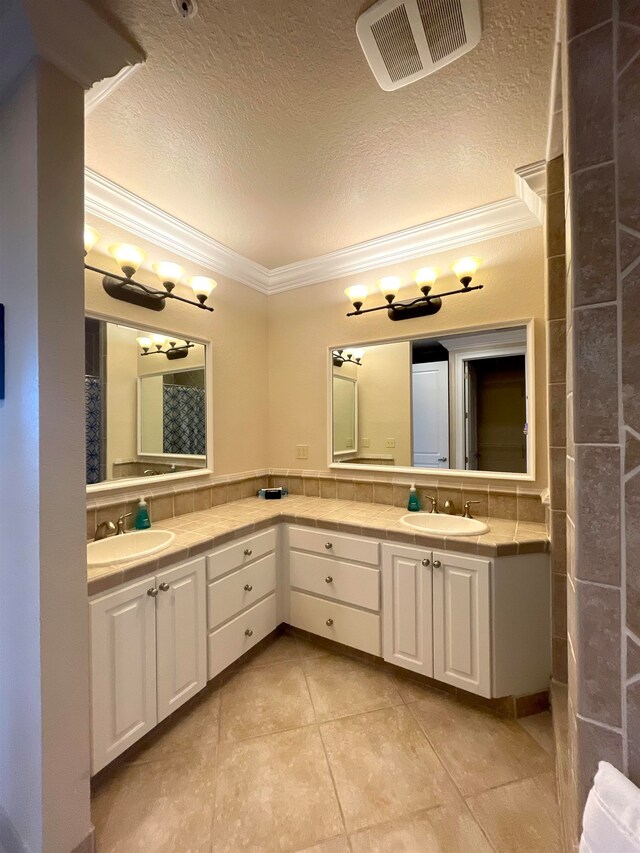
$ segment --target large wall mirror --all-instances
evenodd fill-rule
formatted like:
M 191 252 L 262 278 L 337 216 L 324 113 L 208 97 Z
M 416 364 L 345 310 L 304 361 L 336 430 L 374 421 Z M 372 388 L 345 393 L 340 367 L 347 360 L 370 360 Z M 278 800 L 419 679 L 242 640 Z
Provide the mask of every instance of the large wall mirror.
M 179 336 L 160 334 L 118 323 L 87 317 L 85 323 L 86 480 L 88 486 L 129 479 L 169 474 L 189 475 L 207 467 L 207 353 L 205 344 Z
M 360 347 L 356 350 L 334 348 L 330 351 L 332 432 L 331 465 L 385 467 L 496 474 L 517 478 L 533 476 L 532 408 L 533 384 L 532 324 L 512 327 L 402 340 Z

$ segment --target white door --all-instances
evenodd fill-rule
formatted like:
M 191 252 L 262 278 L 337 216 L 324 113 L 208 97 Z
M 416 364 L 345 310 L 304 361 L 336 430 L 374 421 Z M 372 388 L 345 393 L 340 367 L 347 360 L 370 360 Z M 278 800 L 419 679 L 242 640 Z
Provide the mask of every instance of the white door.
M 433 551 L 433 617 L 434 639 L 434 678 L 486 697 L 491 696 L 490 657 L 491 651 L 490 620 L 490 560 L 466 557 Z
M 157 686 L 158 722 L 165 718 L 205 686 L 207 677 L 206 572 L 206 558 L 200 558 L 181 566 L 159 573 L 156 578 L 157 592 Z
M 412 369 L 413 454 L 413 465 L 417 467 L 442 468 L 449 468 L 449 412 L 448 361 L 421 364 L 413 364 Z
M 156 665 L 155 598 L 147 593 L 155 588 L 152 578 L 134 584 L 90 602 L 92 734 L 92 773 L 96 773 L 156 725 Z
M 432 615 L 432 584 L 431 553 L 425 549 L 388 544 L 383 544 L 383 654 L 386 661 L 428 676 L 433 676 Z

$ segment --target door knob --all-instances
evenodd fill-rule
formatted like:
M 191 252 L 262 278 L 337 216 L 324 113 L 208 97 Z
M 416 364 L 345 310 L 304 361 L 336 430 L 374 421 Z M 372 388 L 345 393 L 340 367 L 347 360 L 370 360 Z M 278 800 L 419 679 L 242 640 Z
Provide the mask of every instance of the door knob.
M 445 456 L 442 456 L 437 458 L 439 462 L 443 462 L 447 461 L 447 457 Z
M 244 590 L 248 592 L 252 591 L 253 588 L 251 584 L 245 584 L 244 589 Z
M 332 548 L 332 544 L 331 542 L 327 542 L 325 545 L 325 549 L 329 550 Z
M 253 630 L 249 628 L 248 627 L 245 631 L 245 636 L 250 637 L 253 635 Z
M 159 585 L 159 589 L 164 592 L 169 591 L 170 587 L 169 583 L 164 582 Z
M 430 562 L 431 561 L 427 558 L 425 558 L 421 560 L 423 566 L 425 567 L 429 566 Z
M 148 595 L 152 597 L 157 597 L 158 593 L 158 589 L 154 587 L 151 588 L 147 590 L 147 595 Z
M 332 576 L 327 576 L 325 579 L 325 583 L 329 584 L 333 582 L 333 580 Z
M 244 555 L 247 556 L 251 556 L 252 554 L 252 549 L 245 549 L 244 551 Z
M 441 566 L 441 562 L 437 560 L 434 560 L 433 563 L 433 567 L 436 568 L 440 568 Z
M 330 618 L 326 620 L 326 625 L 330 627 L 333 625 L 333 620 L 334 619 Z

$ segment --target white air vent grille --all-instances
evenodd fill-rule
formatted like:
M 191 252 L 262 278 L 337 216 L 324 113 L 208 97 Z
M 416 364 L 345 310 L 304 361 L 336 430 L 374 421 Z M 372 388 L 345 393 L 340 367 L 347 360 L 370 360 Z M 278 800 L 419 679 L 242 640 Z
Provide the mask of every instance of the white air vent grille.
M 380 86 L 386 90 L 396 89 L 430 74 L 461 56 L 478 44 L 481 34 L 480 0 L 379 0 L 358 18 L 356 25 L 357 34 L 368 62 Z

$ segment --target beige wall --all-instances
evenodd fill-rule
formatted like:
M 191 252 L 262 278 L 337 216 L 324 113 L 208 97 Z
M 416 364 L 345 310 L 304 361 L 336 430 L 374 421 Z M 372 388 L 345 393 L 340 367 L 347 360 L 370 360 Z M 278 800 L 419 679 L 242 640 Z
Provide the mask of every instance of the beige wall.
M 221 475 L 267 468 L 267 409 L 268 389 L 267 296 L 216 274 L 218 286 L 209 300 L 216 310 L 211 313 L 171 300 L 164 311 L 157 313 L 110 298 L 104 291 L 98 274 L 87 271 L 85 279 L 85 303 L 87 312 L 118 320 L 139 328 L 150 327 L 159 332 L 169 332 L 211 340 L 213 365 L 212 392 L 214 454 L 214 474 Z M 142 244 L 153 260 L 173 260 L 185 263 L 181 259 Z M 97 266 L 103 265 L 108 269 L 114 269 L 114 261 L 93 253 L 90 260 Z M 137 277 L 152 286 L 158 286 L 157 278 L 142 270 Z M 210 270 L 190 265 L 189 273 L 212 275 Z M 181 288 L 178 292 L 188 298 L 189 290 Z M 124 233 L 114 239 L 125 239 Z
M 411 466 L 411 362 L 410 343 L 405 341 L 366 349 L 362 368 L 358 369 L 359 387 L 359 434 L 361 455 L 387 455 L 393 457 L 396 465 Z M 395 448 L 389 450 L 385 443 L 387 438 L 395 439 Z M 361 439 L 369 439 L 369 447 L 363 447 Z
M 270 296 L 269 301 L 269 465 L 281 469 L 326 470 L 327 463 L 327 348 L 370 343 L 386 338 L 398 338 L 413 335 L 430 336 L 435 333 L 485 325 L 497 326 L 506 321 L 535 319 L 536 424 L 537 472 L 534 488 L 543 488 L 547 483 L 546 375 L 543 241 L 541 228 L 486 241 L 391 267 Z M 342 291 L 351 284 L 362 282 L 371 285 L 382 274 L 399 274 L 406 280 L 420 265 L 433 265 L 447 270 L 452 261 L 465 254 L 477 254 L 485 260 L 477 279 L 486 285 L 484 290 L 465 295 L 453 296 L 444 301 L 442 310 L 435 316 L 393 323 L 384 312 L 354 318 L 345 317 L 350 306 Z M 302 464 L 294 458 L 296 444 L 309 444 L 309 459 Z M 434 289 L 448 289 L 456 283 L 453 274 L 448 274 Z M 371 304 L 379 304 L 381 297 L 372 297 Z M 409 287 L 407 295 L 415 291 Z

